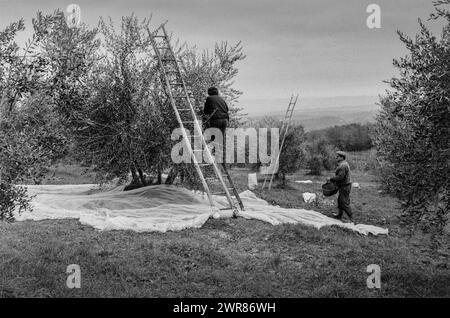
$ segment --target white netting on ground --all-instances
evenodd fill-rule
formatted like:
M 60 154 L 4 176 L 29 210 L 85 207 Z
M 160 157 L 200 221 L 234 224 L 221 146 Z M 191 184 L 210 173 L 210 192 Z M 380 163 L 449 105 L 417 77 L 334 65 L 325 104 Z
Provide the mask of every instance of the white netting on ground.
M 181 230 L 187 228 L 199 228 L 212 216 L 219 218 L 218 212 L 212 210 L 205 195 L 193 192 L 180 187 L 163 185 L 147 187 L 124 192 L 121 186 L 108 191 L 92 191 L 98 187 L 94 185 L 47 185 L 45 186 L 28 186 L 29 193 L 35 196 L 32 202 L 34 210 L 30 213 L 24 213 L 16 217 L 17 221 L 51 219 L 76 218 L 82 223 L 100 230 L 131 230 L 139 232 L 154 231 L 164 232 Z M 260 220 L 275 225 L 286 223 L 299 223 L 315 227 L 319 229 L 324 226 L 335 225 L 349 229 L 365 235 L 370 234 L 389 234 L 387 229 L 369 225 L 346 223 L 328 217 L 318 212 L 301 209 L 287 209 L 271 205 L 258 197 L 252 191 L 245 191 L 240 195 L 246 210 L 240 213 L 241 217 Z M 225 197 L 214 196 L 218 205 L 227 206 Z M 231 217 L 231 212 L 223 212 L 220 217 Z

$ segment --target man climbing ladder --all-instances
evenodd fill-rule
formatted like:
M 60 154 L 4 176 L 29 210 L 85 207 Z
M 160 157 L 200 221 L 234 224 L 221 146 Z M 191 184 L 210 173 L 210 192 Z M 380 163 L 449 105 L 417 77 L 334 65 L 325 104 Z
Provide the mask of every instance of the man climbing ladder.
M 204 124 L 206 129 L 211 128 L 215 128 L 219 129 L 222 135 L 221 142 L 216 144 L 221 155 L 222 163 L 225 163 L 225 159 L 226 157 L 225 152 L 226 130 L 228 126 L 229 118 L 229 109 L 227 104 L 223 98 L 219 94 L 219 90 L 215 87 L 210 87 L 208 90 L 208 96 L 205 102 L 204 111 Z
M 214 161 L 205 139 L 203 135 L 202 126 L 192 105 L 180 67 L 180 63 L 173 50 L 169 38 L 165 29 L 165 22 L 154 31 L 147 30 L 154 50 L 155 51 L 161 73 L 161 80 L 167 96 L 181 129 L 183 138 L 204 190 L 208 197 L 211 207 L 215 208 L 216 206 L 212 195 L 225 195 L 229 206 L 220 210 L 233 210 L 233 215 L 236 217 L 240 207 L 243 211 L 244 207 L 237 191 L 225 166 L 222 167 Z M 194 145 L 198 142 L 201 144 L 203 149 L 198 150 L 193 150 L 192 143 L 185 130 L 193 131 Z M 214 177 L 206 179 L 202 167 L 213 167 Z M 216 193 L 211 192 L 208 182 L 215 182 L 219 184 L 221 191 Z M 198 157 L 197 151 L 201 151 L 205 155 L 206 163 L 201 162 Z

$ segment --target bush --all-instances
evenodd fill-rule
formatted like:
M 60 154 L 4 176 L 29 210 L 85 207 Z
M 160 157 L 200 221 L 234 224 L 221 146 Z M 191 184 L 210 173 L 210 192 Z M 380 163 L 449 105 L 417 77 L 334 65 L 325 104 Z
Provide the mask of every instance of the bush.
M 305 159 L 305 134 L 303 126 L 293 123 L 291 123 L 283 145 L 283 149 L 281 150 L 279 162 L 279 170 L 276 176 L 277 178 L 280 174 L 284 185 L 286 180 L 286 174 L 293 173 L 299 170 L 304 165 Z M 271 148 L 270 142 L 271 138 L 270 132 L 271 128 L 279 128 L 279 147 L 281 147 L 282 139 L 284 131 L 280 131 L 283 125 L 283 121 L 273 117 L 264 117 L 264 118 L 256 122 L 248 124 L 258 129 L 261 128 L 268 128 L 268 152 Z M 257 169 L 262 165 L 259 160 L 258 163 L 251 168 Z
M 335 164 L 335 159 L 334 161 L 335 153 L 335 148 L 327 142 L 326 138 L 320 138 L 315 140 L 311 141 L 306 145 L 307 157 L 307 167 L 310 171 L 308 172 L 313 175 L 321 175 L 323 170 L 330 170 L 334 168 Z
M 16 185 L 20 183 L 34 181 L 37 185 L 42 181 L 52 162 L 60 157 L 64 152 L 63 141 L 58 134 L 57 130 L 52 130 L 48 122 L 48 118 L 44 118 L 32 113 L 25 114 L 21 111 L 12 115 L 7 119 L 0 119 L 0 220 L 12 221 L 15 210 L 19 213 L 30 208 L 26 188 Z
M 323 168 L 322 162 L 318 155 L 312 155 L 309 160 L 308 163 L 308 167 L 310 170 L 310 172 L 309 173 L 313 175 L 321 175 Z
M 290 128 L 286 136 L 284 144 L 280 156 L 279 169 L 279 173 L 281 173 L 284 186 L 286 179 L 286 174 L 290 173 L 294 173 L 298 171 L 304 163 L 305 159 L 304 142 L 305 138 L 304 129 L 301 125 L 297 125 Z
M 16 211 L 19 213 L 26 210 L 31 210 L 29 203 L 29 199 L 26 188 L 19 186 L 15 186 L 5 182 L 0 182 L 0 221 L 14 221 L 14 212 Z

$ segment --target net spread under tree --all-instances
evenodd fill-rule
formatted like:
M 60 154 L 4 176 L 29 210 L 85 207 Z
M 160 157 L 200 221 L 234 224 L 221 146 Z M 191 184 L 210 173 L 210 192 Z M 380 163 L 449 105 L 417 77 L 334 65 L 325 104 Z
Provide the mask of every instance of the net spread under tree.
M 117 177 L 124 179 L 130 174 L 140 186 L 147 184 L 149 175 L 156 175 L 160 184 L 164 170 L 171 170 L 167 182 L 173 182 L 177 171 L 185 171 L 185 177 L 192 169 L 187 166 L 174 167 L 170 157 L 172 131 L 178 125 L 160 83 L 157 65 L 146 31 L 150 22 L 147 18 L 141 21 L 134 16 L 123 17 L 120 30 L 116 31 L 112 21 L 106 22 L 102 20 L 98 29 L 88 29 L 85 25 L 72 29 L 67 27 L 63 12 L 57 11 L 47 16 L 39 12 L 33 20 L 33 35 L 23 49 L 17 44 L 16 36 L 25 29 L 23 20 L 13 23 L 0 32 L 0 51 L 3 61 L 0 65 L 0 85 L 2 93 L 0 104 L 0 171 L 2 207 L 0 218 L 9 215 L 11 203 L 25 207 L 18 198 L 26 199 L 26 192 L 14 185 L 24 181 L 39 183 L 49 165 L 69 150 L 74 151 L 70 155 L 83 162 L 94 166 L 104 181 Z M 234 103 L 241 93 L 233 88 L 233 80 L 237 73 L 236 62 L 245 59 L 240 42 L 232 47 L 223 41 L 210 52 L 198 53 L 195 49 L 175 44 L 178 54 L 184 62 L 183 71 L 196 108 L 200 115 L 207 88 L 212 85 L 217 86 L 230 102 L 232 126 L 240 125 L 242 116 Z

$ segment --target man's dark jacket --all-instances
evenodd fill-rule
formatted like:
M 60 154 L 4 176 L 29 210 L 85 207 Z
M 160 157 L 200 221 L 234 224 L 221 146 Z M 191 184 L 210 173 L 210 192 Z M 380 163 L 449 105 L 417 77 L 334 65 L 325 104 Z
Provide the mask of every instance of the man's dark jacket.
M 345 161 L 340 162 L 335 172 L 335 176 L 330 179 L 332 182 L 336 182 L 337 186 L 340 188 L 348 185 L 351 184 L 350 177 L 350 168 L 348 163 L 344 160 Z
M 205 116 L 207 120 L 228 119 L 229 119 L 228 111 L 229 111 L 228 105 L 226 103 L 219 95 L 211 95 L 213 96 L 208 96 L 205 102 L 204 113 Z

